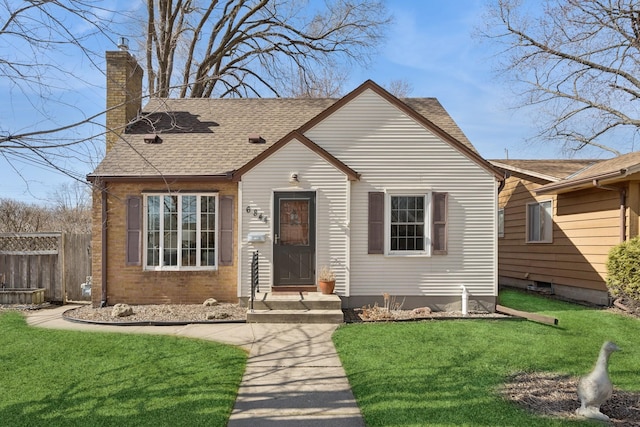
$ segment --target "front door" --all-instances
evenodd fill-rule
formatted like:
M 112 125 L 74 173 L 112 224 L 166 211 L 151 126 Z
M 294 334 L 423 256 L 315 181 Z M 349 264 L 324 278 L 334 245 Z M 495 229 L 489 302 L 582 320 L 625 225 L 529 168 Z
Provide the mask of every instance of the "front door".
M 308 286 L 315 285 L 314 269 L 315 268 L 315 192 L 275 192 L 274 197 L 274 213 L 273 217 L 274 235 L 274 245 L 273 249 L 274 259 L 274 286 L 297 286 L 304 285 Z

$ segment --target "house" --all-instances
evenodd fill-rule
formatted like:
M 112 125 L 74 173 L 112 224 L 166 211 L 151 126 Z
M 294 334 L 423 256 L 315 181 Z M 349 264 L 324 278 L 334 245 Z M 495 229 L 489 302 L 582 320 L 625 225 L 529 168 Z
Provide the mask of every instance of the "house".
M 246 301 L 250 292 L 253 253 L 258 253 L 260 291 L 316 291 L 316 274 L 325 264 L 336 272 L 336 291 L 345 307 L 359 307 L 380 301 L 387 292 L 408 308 L 427 305 L 437 309 L 460 309 L 463 285 L 469 294 L 469 309 L 494 311 L 497 293 L 497 196 L 501 175 L 483 159 L 435 98 L 397 99 L 370 80 L 340 99 L 152 99 L 140 110 L 141 71 L 128 51 L 107 52 L 108 128 L 115 130 L 108 138 L 105 158 L 88 178 L 94 185 L 93 228 L 93 304 L 199 303 L 210 296 L 221 301 Z
M 640 151 L 607 160 L 493 160 L 492 164 L 508 175 L 499 197 L 499 284 L 546 290 L 567 298 L 603 305 L 609 305 L 609 297 L 605 283 L 607 257 L 611 248 L 620 242 L 638 235 L 640 203 Z

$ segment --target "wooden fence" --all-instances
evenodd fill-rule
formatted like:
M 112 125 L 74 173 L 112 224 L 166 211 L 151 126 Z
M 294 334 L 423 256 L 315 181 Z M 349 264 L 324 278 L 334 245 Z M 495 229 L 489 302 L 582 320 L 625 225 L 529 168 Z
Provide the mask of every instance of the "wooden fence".
M 6 288 L 45 289 L 45 301 L 60 303 L 71 301 L 90 300 L 90 296 L 82 295 L 81 285 L 91 273 L 91 234 L 43 233 L 0 233 L 0 279 Z

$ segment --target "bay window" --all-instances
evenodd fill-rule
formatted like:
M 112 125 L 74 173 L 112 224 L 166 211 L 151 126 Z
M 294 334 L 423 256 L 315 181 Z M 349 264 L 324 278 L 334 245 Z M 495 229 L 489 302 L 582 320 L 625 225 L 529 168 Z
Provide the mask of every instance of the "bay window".
M 145 224 L 144 247 L 145 269 L 171 269 L 175 270 L 186 269 L 217 269 L 217 226 L 218 198 L 216 193 L 202 193 L 200 194 L 145 194 L 144 212 Z

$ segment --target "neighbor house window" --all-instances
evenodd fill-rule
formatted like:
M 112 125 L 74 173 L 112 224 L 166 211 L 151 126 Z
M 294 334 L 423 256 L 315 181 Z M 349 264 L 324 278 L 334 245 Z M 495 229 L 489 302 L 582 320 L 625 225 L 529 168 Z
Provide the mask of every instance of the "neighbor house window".
M 527 221 L 527 242 L 531 242 L 552 243 L 552 200 L 527 204 L 527 213 L 526 217 Z
M 504 238 L 504 209 L 499 209 L 498 212 L 498 237 L 502 238 L 503 236 Z
M 145 265 L 147 269 L 213 269 L 217 267 L 217 259 L 216 254 L 218 234 L 217 229 L 218 198 L 216 194 L 147 194 L 145 198 L 144 212 L 145 218 Z

